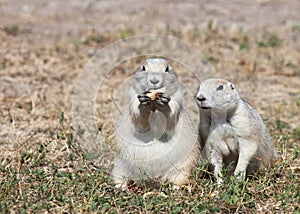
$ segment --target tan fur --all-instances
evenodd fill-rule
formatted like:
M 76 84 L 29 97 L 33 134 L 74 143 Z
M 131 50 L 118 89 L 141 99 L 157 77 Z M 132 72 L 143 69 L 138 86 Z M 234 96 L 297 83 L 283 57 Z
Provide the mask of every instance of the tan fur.
M 201 140 L 202 160 L 208 160 L 211 165 L 214 169 L 214 174 L 220 185 L 222 182 L 221 168 L 225 167 L 229 167 L 229 171 L 232 170 L 236 176 L 243 178 L 247 175 L 252 174 L 263 167 L 268 167 L 276 160 L 276 151 L 269 133 L 262 119 L 255 109 L 247 103 L 241 99 L 239 94 L 234 85 L 229 81 L 222 79 L 208 79 L 201 83 L 198 91 L 196 97 L 200 112 L 199 139 Z
M 151 180 L 162 181 L 170 181 L 177 185 L 182 185 L 188 182 L 188 178 L 191 170 L 195 165 L 199 157 L 199 149 L 197 143 L 197 135 L 182 105 L 182 96 L 179 82 L 177 76 L 172 68 L 165 59 L 155 58 L 153 59 L 147 59 L 144 63 L 135 73 L 132 78 L 132 86 L 129 92 L 131 101 L 128 111 L 124 113 L 123 117 L 118 124 L 116 131 L 116 142 L 119 154 L 115 157 L 112 175 L 116 186 L 126 190 L 129 181 Z M 142 100 L 146 100 L 150 90 L 158 90 L 165 87 L 166 92 L 161 95 L 171 98 L 168 103 L 153 104 L 153 99 L 151 98 L 152 104 Z M 161 101 L 166 101 L 166 98 L 162 98 Z

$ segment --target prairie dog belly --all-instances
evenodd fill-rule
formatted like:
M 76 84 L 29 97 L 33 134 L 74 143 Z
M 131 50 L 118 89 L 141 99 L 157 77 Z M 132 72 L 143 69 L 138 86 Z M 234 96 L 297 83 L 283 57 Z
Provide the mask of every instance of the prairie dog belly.
M 182 130 L 177 132 L 171 137 L 165 136 L 166 139 L 152 139 L 145 143 L 145 137 L 148 133 L 144 134 L 129 133 L 130 137 L 122 137 L 118 144 L 120 156 L 119 157 L 125 164 L 133 177 L 138 180 L 141 174 L 147 174 L 147 176 L 154 178 L 159 177 L 164 174 L 167 174 L 167 172 L 175 169 L 180 167 L 180 165 L 190 158 L 191 153 L 191 158 L 196 159 L 194 154 L 197 149 L 197 144 L 194 142 L 197 137 L 196 132 L 189 131 L 183 125 L 184 118 L 185 118 L 183 113 L 182 116 L 179 120 L 176 126 L 176 130 Z M 149 135 L 153 136 L 151 133 Z

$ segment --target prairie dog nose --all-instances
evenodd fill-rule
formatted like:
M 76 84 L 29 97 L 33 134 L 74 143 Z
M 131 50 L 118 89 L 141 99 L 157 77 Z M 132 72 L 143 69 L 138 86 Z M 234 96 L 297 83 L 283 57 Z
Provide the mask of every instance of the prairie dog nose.
M 196 99 L 201 102 L 201 101 L 205 101 L 206 99 L 204 96 L 200 95 L 201 96 L 197 96 Z
M 150 81 L 152 84 L 156 84 L 159 83 L 159 80 L 155 78 L 154 79 L 150 79 Z

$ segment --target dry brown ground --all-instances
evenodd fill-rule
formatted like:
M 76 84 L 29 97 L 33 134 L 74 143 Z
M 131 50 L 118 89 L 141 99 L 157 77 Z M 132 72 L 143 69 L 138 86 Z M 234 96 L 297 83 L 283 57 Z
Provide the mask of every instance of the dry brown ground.
M 299 147 L 299 137 L 294 139 L 283 148 L 281 139 L 284 134 L 296 130 L 300 130 L 300 1 L 231 1 L 226 3 L 222 1 L 183 2 L 179 1 L 168 2 L 138 1 L 58 1 L 41 1 L 27 0 L 25 1 L 0 1 L 0 112 L 0 157 L 1 165 L 17 164 L 20 150 L 24 149 L 33 150 L 42 142 L 49 142 L 49 152 L 46 158 L 51 162 L 65 159 L 62 152 L 67 149 L 65 142 L 58 137 L 62 132 L 67 135 L 73 131 L 72 122 L 72 102 L 74 87 L 83 67 L 93 55 L 102 48 L 124 37 L 153 33 L 172 35 L 200 49 L 208 58 L 216 70 L 217 75 L 231 80 L 236 83 L 243 97 L 256 107 L 268 124 L 277 147 L 285 157 L 294 146 Z M 97 121 L 103 130 L 104 138 L 109 140 L 115 128 L 107 116 L 112 99 L 108 96 L 98 96 Z M 113 73 L 104 87 L 110 94 L 116 84 L 120 83 L 133 72 L 141 59 L 123 63 L 115 68 L 119 72 Z M 181 78 L 184 84 L 195 86 L 194 80 L 183 75 Z M 299 158 L 292 166 L 299 169 Z M 64 123 L 59 122 L 64 111 Z M 180 70 L 180 64 L 174 69 Z M 193 106 L 193 102 L 187 105 Z

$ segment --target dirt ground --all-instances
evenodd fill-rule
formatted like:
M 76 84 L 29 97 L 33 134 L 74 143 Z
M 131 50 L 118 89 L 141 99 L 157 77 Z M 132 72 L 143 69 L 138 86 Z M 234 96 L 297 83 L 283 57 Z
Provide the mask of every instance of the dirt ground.
M 153 34 L 172 35 L 201 50 L 215 69 L 217 75 L 231 80 L 236 83 L 243 97 L 256 107 L 266 121 L 274 139 L 277 148 L 281 147 L 280 138 L 283 133 L 300 129 L 300 1 L 294 1 L 213 1 L 209 0 L 197 1 L 99 1 L 95 0 L 83 1 L 79 0 L 61 1 L 8 0 L 0 2 L 0 116 L 0 134 L 1 164 L 4 165 L 13 160 L 19 150 L 29 145 L 28 149 L 33 149 L 34 145 L 45 141 L 50 142 L 53 150 L 49 158 L 54 161 L 60 159 L 60 153 L 56 151 L 62 148 L 57 139 L 58 132 L 73 132 L 72 109 L 73 93 L 82 70 L 91 57 L 103 48 L 121 39 L 136 35 Z M 113 101 L 110 93 L 135 70 L 141 58 L 116 65 L 117 72 L 113 73 L 103 87 L 109 96 L 98 96 L 97 117 L 97 124 L 103 131 L 104 138 L 109 140 L 114 130 L 113 124 L 109 119 L 109 107 Z M 196 84 L 191 77 L 181 75 L 182 82 L 194 88 Z M 298 146 L 299 142 L 294 142 L 286 147 Z M 191 107 L 197 113 L 194 103 L 188 103 Z M 175 69 L 180 70 L 180 65 L 175 63 Z M 193 120 L 198 120 L 195 113 Z M 182 50 L 178 49 L 178 56 Z M 300 166 L 298 161 L 295 165 Z
M 299 9 L 300 5 L 299 1 L 231 1 L 226 3 L 222 1 L 181 2 L 177 1 L 170 2 L 140 1 L 58 1 L 0 1 L 1 51 L 1 63 L 0 92 L 2 117 L 0 138 L 2 142 L 15 141 L 20 138 L 24 140 L 30 136 L 34 137 L 41 134 L 40 129 L 48 129 L 55 124 L 56 113 L 65 112 L 67 121 L 72 122 L 70 111 L 72 103 L 72 92 L 82 68 L 92 55 L 110 43 L 118 40 L 119 34 L 127 36 L 153 33 L 173 35 L 198 48 L 206 55 L 211 57 L 210 61 L 216 70 L 224 77 L 236 82 L 244 96 L 257 107 L 266 119 L 273 121 L 279 119 L 287 123 L 294 129 L 300 126 L 299 113 L 300 87 L 299 53 L 300 45 L 300 33 L 297 27 L 300 19 Z M 274 35 L 283 41 L 278 47 L 259 48 L 254 44 L 265 39 L 269 35 Z M 250 46 L 250 50 L 239 51 L 239 45 L 243 42 Z M 97 34 L 110 35 L 100 41 L 102 37 L 95 38 Z M 131 64 L 129 74 L 137 67 Z M 36 134 L 32 134 L 35 129 L 39 130 Z M 208 27 L 213 32 L 208 32 Z M 93 43 L 88 40 L 98 41 Z

